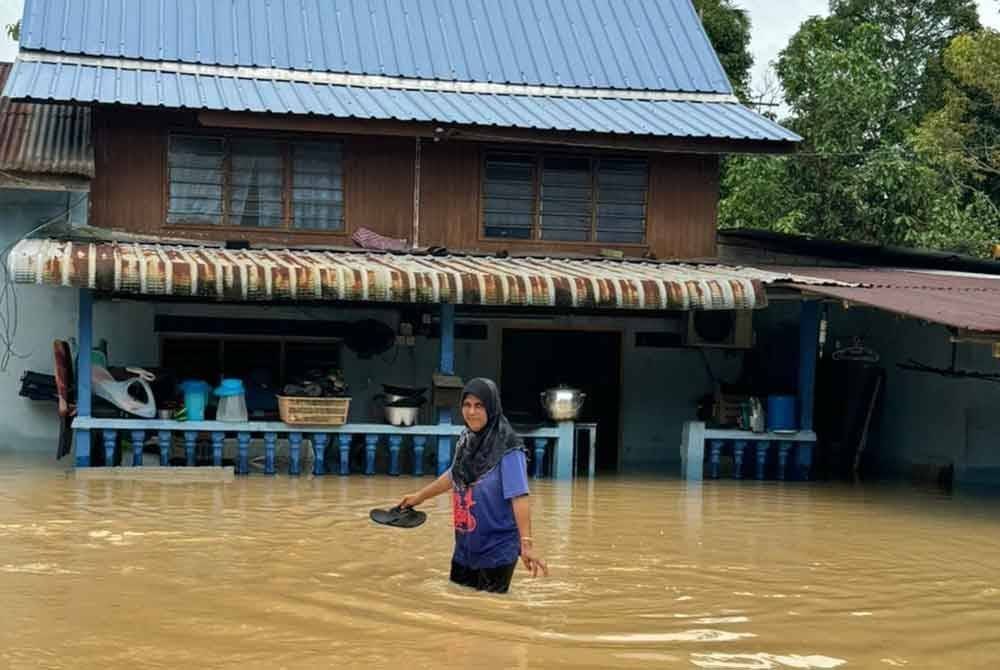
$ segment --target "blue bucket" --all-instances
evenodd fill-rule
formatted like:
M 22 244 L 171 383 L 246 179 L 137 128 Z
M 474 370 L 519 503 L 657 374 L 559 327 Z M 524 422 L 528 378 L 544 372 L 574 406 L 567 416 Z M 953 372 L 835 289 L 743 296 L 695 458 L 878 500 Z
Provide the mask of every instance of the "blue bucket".
M 770 395 L 767 399 L 767 431 L 772 432 L 795 432 L 798 428 L 796 413 L 796 397 L 789 395 Z
M 179 386 L 184 396 L 184 404 L 188 421 L 203 421 L 205 418 L 205 410 L 211 387 L 208 383 L 200 380 L 188 380 L 181 383 Z

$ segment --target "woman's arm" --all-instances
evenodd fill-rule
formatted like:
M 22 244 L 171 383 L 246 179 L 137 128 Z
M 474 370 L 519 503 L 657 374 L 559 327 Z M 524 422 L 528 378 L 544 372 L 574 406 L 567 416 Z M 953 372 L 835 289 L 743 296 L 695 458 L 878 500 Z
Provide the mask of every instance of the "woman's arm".
M 521 559 L 527 569 L 531 572 L 532 576 L 536 577 L 540 574 L 548 577 L 548 570 L 546 562 L 535 553 L 531 530 L 531 504 L 529 495 L 521 495 L 512 500 L 513 510 L 521 541 Z
M 398 505 L 399 507 L 404 508 L 414 507 L 429 499 L 437 496 L 451 490 L 453 484 L 450 469 L 435 480 L 415 493 L 405 495 Z

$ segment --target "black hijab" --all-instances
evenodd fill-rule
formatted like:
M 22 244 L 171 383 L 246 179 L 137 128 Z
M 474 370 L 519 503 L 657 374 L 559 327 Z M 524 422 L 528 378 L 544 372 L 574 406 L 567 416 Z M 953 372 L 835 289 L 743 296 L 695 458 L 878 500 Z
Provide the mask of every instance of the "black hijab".
M 462 395 L 463 403 L 467 396 L 471 395 L 481 399 L 487 414 L 487 424 L 477 433 L 467 428 L 459 438 L 452 470 L 452 479 L 461 488 L 467 487 L 495 467 L 508 452 L 516 450 L 524 450 L 523 442 L 503 414 L 499 390 L 493 381 L 482 378 L 477 378 L 467 382 Z

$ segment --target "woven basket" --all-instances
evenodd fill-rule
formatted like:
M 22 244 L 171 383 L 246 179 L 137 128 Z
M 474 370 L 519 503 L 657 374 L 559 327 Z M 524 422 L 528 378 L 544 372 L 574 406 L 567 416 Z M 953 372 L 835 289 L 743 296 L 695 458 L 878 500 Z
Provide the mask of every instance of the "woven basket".
M 344 425 L 347 421 L 351 398 L 318 398 L 278 396 L 278 402 L 280 418 L 285 423 L 291 425 L 328 426 L 337 426 Z

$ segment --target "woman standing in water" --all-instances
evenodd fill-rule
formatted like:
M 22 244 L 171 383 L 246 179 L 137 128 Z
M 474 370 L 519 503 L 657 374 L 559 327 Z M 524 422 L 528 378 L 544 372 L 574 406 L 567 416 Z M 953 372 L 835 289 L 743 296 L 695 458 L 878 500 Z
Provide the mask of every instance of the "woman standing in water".
M 453 466 L 433 482 L 419 491 L 405 496 L 399 504 L 400 508 L 410 508 L 447 491 L 452 491 L 455 542 L 450 578 L 455 583 L 485 591 L 507 593 L 519 557 L 533 577 L 548 574 L 547 564 L 535 552 L 531 535 L 531 515 L 525 451 L 523 443 L 503 414 L 498 388 L 491 380 L 478 378 L 470 381 L 463 390 L 462 411 L 466 429 L 459 438 Z

